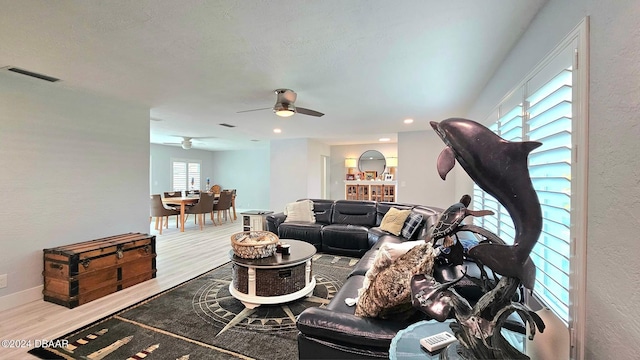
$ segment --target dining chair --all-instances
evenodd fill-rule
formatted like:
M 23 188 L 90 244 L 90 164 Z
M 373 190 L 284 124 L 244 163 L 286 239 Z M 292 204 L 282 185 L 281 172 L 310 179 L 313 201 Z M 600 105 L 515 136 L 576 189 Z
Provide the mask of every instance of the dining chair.
M 210 188 L 209 192 L 210 192 L 217 195 L 220 194 L 221 190 L 222 189 L 220 185 L 216 184 L 215 184 Z
M 202 230 L 205 222 L 205 218 L 204 214 L 210 214 L 213 210 L 215 197 L 211 194 L 207 193 L 202 193 L 198 202 L 192 206 L 185 209 L 185 213 L 190 214 L 196 214 L 196 223 L 200 222 L 199 223 L 201 231 Z M 214 223 L 215 226 L 215 220 Z
M 158 230 L 161 236 L 163 227 L 168 228 L 168 217 L 176 215 L 176 228 L 178 226 L 180 211 L 174 207 L 170 207 L 163 204 L 161 194 L 154 194 L 150 196 L 150 214 L 151 218 L 155 217 L 156 219 L 155 229 Z
M 214 204 L 213 209 L 213 213 L 217 213 L 218 221 L 221 225 L 221 213 L 224 213 L 225 219 L 229 218 L 233 223 L 233 219 L 231 215 L 230 210 L 232 202 L 232 198 L 233 194 L 229 191 L 222 191 L 218 199 L 217 203 Z M 215 224 L 215 220 L 211 219 L 213 220 Z
M 164 196 L 165 198 L 172 197 L 180 197 L 182 196 L 181 191 L 173 191 L 169 192 L 164 192 Z

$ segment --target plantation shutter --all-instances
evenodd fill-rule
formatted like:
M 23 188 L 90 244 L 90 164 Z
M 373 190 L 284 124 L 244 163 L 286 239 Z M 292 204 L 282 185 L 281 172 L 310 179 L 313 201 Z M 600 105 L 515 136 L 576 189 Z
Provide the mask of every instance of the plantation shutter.
M 567 320 L 569 316 L 570 232 L 571 218 L 571 175 L 572 143 L 572 75 L 571 61 L 569 59 L 564 68 L 552 68 L 555 74 L 551 79 L 543 83 L 536 77 L 528 83 L 529 95 L 526 99 L 528 105 L 527 140 L 540 141 L 543 145 L 532 152 L 529 157 L 529 168 L 532 181 L 541 205 L 543 220 L 543 226 L 541 235 L 531 254 L 533 260 L 537 268 L 535 292 L 547 305 L 556 311 L 561 318 Z M 541 72 L 540 76 L 547 75 Z
M 507 141 L 538 141 L 544 144 L 530 153 L 528 165 L 532 183 L 540 201 L 543 220 L 542 232 L 536 245 L 531 253 L 531 257 L 537 268 L 534 292 L 539 299 L 567 322 L 569 318 L 569 305 L 571 237 L 571 207 L 572 111 L 573 89 L 572 59 L 573 47 L 568 47 L 533 76 L 527 80 L 522 88 L 507 97 L 498 107 L 498 112 L 491 115 L 498 120 L 488 127 Z M 505 208 L 475 184 L 473 209 L 493 210 L 494 215 L 474 219 L 475 223 L 496 234 L 507 243 L 512 244 L 515 234 L 513 223 Z
M 172 163 L 172 191 L 182 191 L 199 190 L 201 183 L 201 162 L 193 161 L 174 160 Z
M 186 190 L 187 178 L 187 162 L 175 161 L 172 164 L 172 185 L 173 183 L 172 190 L 175 191 L 182 191 Z
M 191 163 L 191 161 L 188 165 L 188 171 L 189 187 L 190 185 L 189 190 L 199 190 L 200 188 L 200 163 Z

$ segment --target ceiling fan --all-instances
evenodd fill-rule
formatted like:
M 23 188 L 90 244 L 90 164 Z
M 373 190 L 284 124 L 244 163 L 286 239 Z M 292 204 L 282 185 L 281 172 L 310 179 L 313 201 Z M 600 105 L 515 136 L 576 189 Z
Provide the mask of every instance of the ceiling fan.
M 272 109 L 275 114 L 282 117 L 288 117 L 293 115 L 296 113 L 318 117 L 324 116 L 324 114 L 314 110 L 295 106 L 294 104 L 298 95 L 293 90 L 281 88 L 274 91 L 276 93 L 277 97 L 275 105 L 272 107 L 247 110 L 236 112 L 240 113 Z
M 181 137 L 184 139 L 179 143 L 162 143 L 165 145 L 181 145 L 183 149 L 187 150 L 192 148 L 193 142 L 192 140 L 207 139 L 212 138 L 214 137 L 193 137 L 179 136 L 175 136 L 177 137 Z

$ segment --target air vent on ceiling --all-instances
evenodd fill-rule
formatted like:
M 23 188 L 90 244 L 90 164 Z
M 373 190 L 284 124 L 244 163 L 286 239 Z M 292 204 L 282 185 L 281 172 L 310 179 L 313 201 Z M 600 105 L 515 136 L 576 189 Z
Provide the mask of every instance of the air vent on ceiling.
M 259 142 L 261 140 L 253 139 L 249 141 L 255 142 Z
M 41 74 L 22 69 L 14 67 L 9 67 L 7 70 L 17 73 L 25 75 L 36 78 L 50 82 L 56 82 L 60 80 L 60 79 Z
M 219 125 L 230 128 L 233 128 L 237 126 L 225 123 L 220 123 Z

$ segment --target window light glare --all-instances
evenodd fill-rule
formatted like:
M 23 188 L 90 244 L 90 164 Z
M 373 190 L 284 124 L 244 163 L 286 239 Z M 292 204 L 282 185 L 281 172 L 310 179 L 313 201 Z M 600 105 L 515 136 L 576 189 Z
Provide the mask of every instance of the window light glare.
M 405 124 L 410 124 L 414 122 L 414 120 L 410 118 L 408 118 L 403 121 Z
M 275 133 L 280 133 L 283 131 L 281 129 L 277 128 L 276 128 L 272 131 Z

